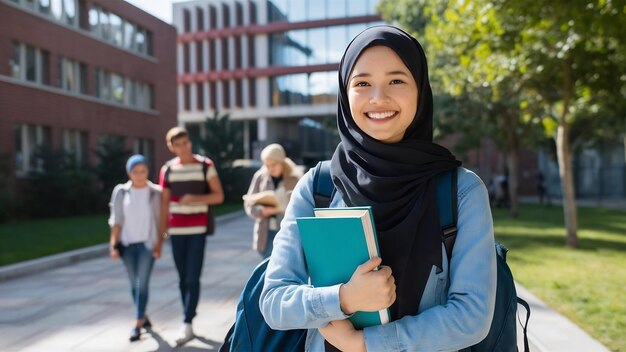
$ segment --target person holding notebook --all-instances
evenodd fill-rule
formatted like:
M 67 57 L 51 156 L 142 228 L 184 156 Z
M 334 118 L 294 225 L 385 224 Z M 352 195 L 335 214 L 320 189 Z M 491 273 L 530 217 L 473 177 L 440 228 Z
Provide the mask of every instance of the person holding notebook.
M 261 153 L 261 159 L 264 165 L 254 174 L 246 196 L 253 196 L 262 192 L 273 191 L 273 195 L 276 196 L 279 206 L 273 206 L 258 204 L 250 200 L 244 200 L 244 208 L 247 215 L 255 220 L 253 235 L 253 249 L 257 250 L 264 258 L 269 257 L 272 251 L 272 245 L 274 237 L 277 231 L 290 195 L 301 175 L 299 174 L 295 164 L 292 160 L 288 158 L 284 149 L 280 144 L 274 143 L 265 147 Z
M 339 67 L 338 112 L 337 123 L 341 141 L 331 160 L 331 176 L 336 191 L 330 201 L 330 207 L 371 206 L 377 231 L 381 257 L 370 259 L 359 266 L 347 282 L 328 287 L 311 287 L 296 219 L 313 216 L 314 198 L 312 171 L 308 172 L 297 184 L 275 240 L 273 252 L 268 264 L 260 305 L 265 320 L 274 330 L 308 329 L 306 351 L 342 350 L 347 351 L 456 351 L 480 342 L 488 333 L 494 308 L 496 285 L 496 263 L 492 222 L 487 191 L 479 177 L 460 166 L 460 162 L 445 148 L 433 143 L 433 103 L 425 53 L 417 40 L 400 29 L 390 26 L 375 26 L 367 29 L 356 36 L 346 49 Z M 458 174 L 458 232 L 449 267 L 439 222 L 434 179 L 438 174 L 453 170 Z M 356 311 L 376 311 L 389 308 L 392 322 L 356 330 L 347 318 Z

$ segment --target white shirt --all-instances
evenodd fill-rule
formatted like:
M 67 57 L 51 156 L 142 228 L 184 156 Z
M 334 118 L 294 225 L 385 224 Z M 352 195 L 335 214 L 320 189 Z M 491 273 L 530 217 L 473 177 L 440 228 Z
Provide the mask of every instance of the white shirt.
M 125 195 L 123 203 L 124 219 L 121 235 L 121 240 L 124 245 L 148 241 L 152 225 L 151 222 L 150 189 L 150 187 L 139 188 L 131 187 L 129 192 Z

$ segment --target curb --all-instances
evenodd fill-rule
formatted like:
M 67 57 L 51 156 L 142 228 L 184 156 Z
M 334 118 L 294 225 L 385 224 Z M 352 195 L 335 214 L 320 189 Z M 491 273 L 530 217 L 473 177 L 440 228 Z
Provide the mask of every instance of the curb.
M 104 256 L 108 254 L 108 243 L 104 243 L 61 253 L 52 255 L 0 267 L 0 282 L 2 282 L 55 268 L 72 264 L 86 260 Z M 241 210 L 216 217 L 216 224 L 223 223 L 245 215 L 244 211 Z

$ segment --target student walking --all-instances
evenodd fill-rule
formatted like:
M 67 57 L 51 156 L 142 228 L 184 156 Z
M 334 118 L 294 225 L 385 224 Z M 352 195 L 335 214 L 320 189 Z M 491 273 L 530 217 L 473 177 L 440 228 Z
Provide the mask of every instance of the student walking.
M 181 345 L 194 338 L 192 321 L 195 316 L 200 294 L 200 276 L 202 271 L 207 232 L 212 233 L 213 219 L 207 206 L 221 204 L 224 199 L 222 187 L 214 164 L 210 159 L 192 153 L 192 144 L 186 130 L 180 127 L 174 127 L 167 132 L 166 139 L 168 149 L 177 156 L 162 167 L 160 175 L 160 184 L 163 188 L 162 195 L 161 218 L 161 234 L 165 237 L 170 236 L 173 256 L 179 276 L 179 286 L 183 307 L 184 317 L 180 332 L 176 340 L 176 345 Z
M 328 287 L 314 287 L 310 285 L 296 218 L 313 216 L 314 201 L 312 172 L 308 172 L 296 185 L 272 251 L 259 304 L 265 320 L 273 329 L 308 329 L 305 350 L 320 351 L 338 349 L 344 351 L 455 351 L 476 344 L 487 336 L 494 310 L 496 283 L 496 256 L 494 250 L 493 228 L 487 191 L 480 178 L 470 171 L 460 167 L 460 162 L 445 148 L 433 143 L 433 104 L 425 54 L 417 40 L 394 26 L 377 26 L 362 31 L 347 47 L 339 67 L 338 122 L 340 142 L 331 160 L 331 177 L 336 190 L 329 207 L 372 206 L 381 256 L 365 262 L 357 268 L 348 282 Z M 458 231 L 449 266 L 440 227 L 436 197 L 435 176 L 452 169 L 458 175 Z M 347 318 L 356 311 L 379 311 L 388 308 L 391 312 L 391 323 L 356 330 Z
M 279 144 L 274 143 L 267 146 L 261 151 L 261 159 L 264 165 L 254 174 L 247 195 L 251 196 L 263 192 L 272 191 L 278 200 L 279 206 L 272 206 L 257 204 L 251 201 L 244 201 L 244 208 L 247 215 L 255 220 L 253 235 L 253 249 L 257 250 L 264 258 L 269 257 L 272 251 L 274 237 L 277 232 L 292 191 L 301 175 L 300 175 L 294 162 L 286 156 L 284 148 Z
M 110 204 L 110 216 L 108 222 L 111 228 L 110 237 L 110 256 L 115 260 L 122 259 L 130 280 L 132 298 L 136 309 L 136 323 L 131 332 L 130 341 L 136 341 L 140 339 L 142 328 L 150 328 L 152 325 L 146 314 L 146 308 L 148 301 L 149 283 L 154 261 L 160 258 L 162 247 L 162 237 L 158 235 L 161 198 L 161 191 L 159 186 L 154 184 L 148 180 L 149 171 L 144 156 L 138 154 L 130 157 L 126 164 L 126 170 L 130 180 L 126 183 L 117 185 L 113 190 Z

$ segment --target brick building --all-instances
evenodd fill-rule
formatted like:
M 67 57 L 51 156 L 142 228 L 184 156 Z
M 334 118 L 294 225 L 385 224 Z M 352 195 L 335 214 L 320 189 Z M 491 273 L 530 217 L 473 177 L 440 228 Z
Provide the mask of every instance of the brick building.
M 127 149 L 145 154 L 153 165 L 160 165 L 170 157 L 164 143 L 164 136 L 168 128 L 177 124 L 176 75 L 176 31 L 174 27 L 121 0 L 0 0 L 0 154 L 11 156 L 11 175 L 19 177 L 39 167 L 34 152 L 39 147 L 62 149 L 74 155 L 79 164 L 95 165 L 97 161 L 94 152 L 100 143 L 111 138 L 121 141 Z

